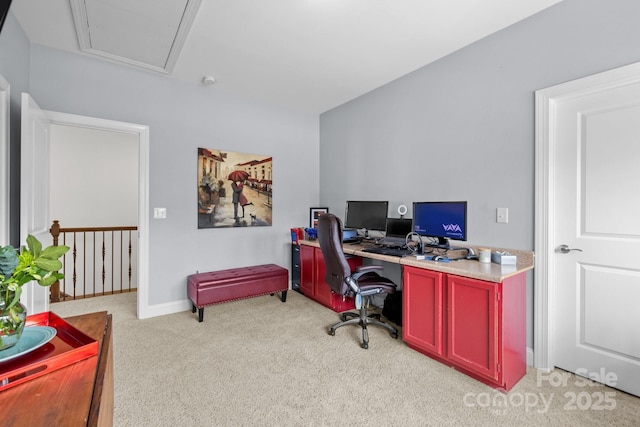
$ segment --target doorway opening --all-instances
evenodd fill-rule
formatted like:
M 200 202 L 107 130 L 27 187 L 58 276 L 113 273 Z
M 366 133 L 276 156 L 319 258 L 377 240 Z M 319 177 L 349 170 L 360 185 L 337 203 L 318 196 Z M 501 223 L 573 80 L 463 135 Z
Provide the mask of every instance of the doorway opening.
M 83 116 L 47 111 L 47 116 L 52 124 L 61 129 L 66 128 L 72 128 L 89 132 L 96 132 L 108 139 L 110 134 L 116 140 L 122 141 L 137 142 L 137 165 L 135 165 L 137 177 L 137 185 L 135 200 L 135 216 L 137 224 L 137 238 L 135 279 L 137 290 L 137 318 L 144 318 L 148 317 L 148 228 L 148 176 L 149 130 L 148 126 Z M 86 205 L 79 208 L 88 213 L 92 210 Z M 127 214 L 120 213 L 119 216 L 126 216 L 130 219 L 132 214 L 129 209 Z M 88 177 L 78 177 L 78 179 L 87 179 Z

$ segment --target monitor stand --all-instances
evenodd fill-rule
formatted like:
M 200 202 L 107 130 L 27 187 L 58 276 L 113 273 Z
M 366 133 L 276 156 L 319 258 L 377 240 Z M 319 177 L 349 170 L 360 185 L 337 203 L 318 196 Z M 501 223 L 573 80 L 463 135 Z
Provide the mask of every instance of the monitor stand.
M 449 239 L 443 237 L 439 237 L 436 239 L 438 239 L 437 243 L 428 243 L 424 245 L 427 247 L 436 248 L 448 250 L 455 250 L 466 249 L 462 247 L 451 246 L 449 242 Z
M 369 234 L 369 230 L 367 229 L 362 229 L 364 234 L 364 235 L 361 239 L 362 242 L 369 242 L 374 241 L 374 243 L 376 239 L 371 237 Z

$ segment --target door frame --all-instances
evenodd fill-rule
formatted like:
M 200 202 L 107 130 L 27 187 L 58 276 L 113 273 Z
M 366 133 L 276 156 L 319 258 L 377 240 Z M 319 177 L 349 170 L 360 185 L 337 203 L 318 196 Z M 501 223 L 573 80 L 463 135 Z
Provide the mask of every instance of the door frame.
M 10 241 L 9 228 L 10 230 L 10 222 L 9 218 L 10 214 L 9 208 L 10 196 L 10 164 L 9 160 L 10 156 L 10 83 L 0 74 L 0 246 L 8 245 Z
M 640 63 L 636 63 L 580 79 L 536 91 L 535 96 L 535 224 L 534 301 L 534 367 L 546 370 L 554 369 L 554 307 L 556 303 L 555 294 L 555 261 L 554 252 L 558 242 L 554 242 L 555 219 L 552 215 L 555 209 L 554 202 L 556 178 L 553 174 L 556 162 L 555 149 L 557 144 L 556 133 L 555 113 L 557 102 L 623 85 L 640 82 Z
M 45 111 L 52 124 L 89 128 L 106 131 L 132 133 L 138 135 L 139 144 L 138 163 L 138 278 L 137 303 L 137 317 L 141 319 L 151 317 L 149 307 L 149 181 L 149 126 L 136 124 L 51 111 Z

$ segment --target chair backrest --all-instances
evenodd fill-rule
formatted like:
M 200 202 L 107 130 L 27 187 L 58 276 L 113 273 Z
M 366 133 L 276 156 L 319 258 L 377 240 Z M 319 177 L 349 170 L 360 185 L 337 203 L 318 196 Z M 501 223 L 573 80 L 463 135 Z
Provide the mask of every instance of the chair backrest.
M 325 280 L 333 292 L 343 295 L 349 295 L 352 291 L 344 280 L 351 275 L 350 267 L 343 252 L 342 243 L 342 239 L 343 229 L 341 220 L 333 214 L 328 213 L 326 214 L 321 214 L 318 219 L 318 237 L 321 250 L 324 258 L 326 269 Z

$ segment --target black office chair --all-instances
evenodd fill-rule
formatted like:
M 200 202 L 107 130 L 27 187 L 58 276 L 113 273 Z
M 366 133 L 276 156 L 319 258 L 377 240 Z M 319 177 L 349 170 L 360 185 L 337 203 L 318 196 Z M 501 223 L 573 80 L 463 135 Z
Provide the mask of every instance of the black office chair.
M 367 324 L 381 326 L 387 329 L 393 338 L 398 338 L 398 332 L 396 328 L 381 321 L 379 314 L 367 315 L 367 306 L 372 295 L 383 293 L 391 294 L 395 292 L 397 286 L 389 279 L 381 276 L 373 270 L 382 270 L 383 266 L 371 265 L 358 267 L 353 273 L 343 252 L 342 243 L 343 230 L 341 220 L 334 215 L 326 213 L 319 216 L 318 225 L 318 237 L 321 250 L 325 261 L 326 269 L 325 280 L 334 293 L 355 298 L 355 304 L 360 313 L 349 312 L 340 314 L 342 321 L 331 326 L 328 331 L 331 336 L 335 335 L 335 330 L 340 327 L 351 324 L 359 324 L 362 329 L 362 347 L 368 349 L 368 339 Z

